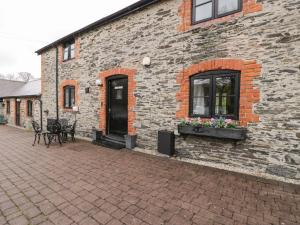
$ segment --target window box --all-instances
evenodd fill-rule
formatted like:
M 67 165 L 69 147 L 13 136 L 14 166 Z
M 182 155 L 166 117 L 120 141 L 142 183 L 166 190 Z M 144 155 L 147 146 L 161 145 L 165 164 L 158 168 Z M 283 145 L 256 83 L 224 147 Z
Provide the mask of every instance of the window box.
M 184 125 L 178 125 L 178 132 L 182 135 L 191 135 L 208 137 L 224 139 L 229 139 L 238 141 L 245 140 L 246 138 L 247 129 L 243 128 L 208 128 L 200 126 Z

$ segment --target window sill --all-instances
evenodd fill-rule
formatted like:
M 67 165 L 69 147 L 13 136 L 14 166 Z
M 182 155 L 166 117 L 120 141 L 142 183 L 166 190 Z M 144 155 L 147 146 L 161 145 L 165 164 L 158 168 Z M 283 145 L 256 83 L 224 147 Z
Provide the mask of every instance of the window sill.
M 75 60 L 76 58 L 75 57 L 70 59 L 64 60 L 61 62 L 66 63 L 67 63 Z
M 191 22 L 191 24 L 184 29 L 183 32 L 189 32 L 194 31 L 200 29 L 207 28 L 211 26 L 216 25 L 236 19 L 243 16 L 243 12 L 240 11 L 233 14 L 230 14 L 225 16 L 213 19 L 211 19 L 203 21 L 195 22 Z

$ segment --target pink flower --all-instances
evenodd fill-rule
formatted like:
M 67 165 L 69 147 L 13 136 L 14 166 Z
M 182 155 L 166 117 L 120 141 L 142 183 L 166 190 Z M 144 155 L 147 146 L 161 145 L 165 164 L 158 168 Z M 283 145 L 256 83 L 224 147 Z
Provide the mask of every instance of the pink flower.
M 226 119 L 225 122 L 227 123 L 231 123 L 234 122 L 230 119 Z

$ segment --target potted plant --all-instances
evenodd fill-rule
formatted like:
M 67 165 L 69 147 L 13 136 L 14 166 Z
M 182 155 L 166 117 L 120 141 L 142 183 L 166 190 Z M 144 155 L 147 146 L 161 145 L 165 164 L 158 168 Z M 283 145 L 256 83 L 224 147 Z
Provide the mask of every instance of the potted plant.
M 183 135 L 188 135 L 203 136 L 217 138 L 236 140 L 238 141 L 241 140 L 245 140 L 246 138 L 247 129 L 239 127 L 237 122 L 230 119 L 226 119 L 221 117 L 222 118 L 213 118 L 209 120 L 205 119 L 198 118 L 196 119 L 191 119 L 189 118 L 182 121 L 180 123 L 178 126 L 178 132 Z

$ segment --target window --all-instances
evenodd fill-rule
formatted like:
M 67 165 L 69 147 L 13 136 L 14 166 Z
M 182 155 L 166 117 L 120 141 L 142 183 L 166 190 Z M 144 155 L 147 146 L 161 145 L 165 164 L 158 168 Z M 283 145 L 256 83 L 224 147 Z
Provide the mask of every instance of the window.
M 75 107 L 75 87 L 73 86 L 65 86 L 64 89 L 64 108 L 71 109 L 74 105 Z
M 64 51 L 63 55 L 64 53 L 63 57 L 64 61 L 70 60 L 74 58 L 75 58 L 75 41 L 71 41 L 73 42 L 66 43 L 64 46 Z
M 212 117 L 224 117 L 230 119 L 238 119 L 239 115 L 239 106 L 240 72 L 238 71 L 220 70 L 222 71 L 210 71 L 196 75 L 192 76 L 190 79 L 190 116 L 193 117 L 211 118 Z
M 7 114 L 10 114 L 10 101 L 7 101 L 6 104 L 6 110 Z
M 197 23 L 221 17 L 241 11 L 242 7 L 242 0 L 193 0 L 193 23 Z
M 33 102 L 30 100 L 28 100 L 27 103 L 27 115 L 28 117 L 32 117 L 33 113 Z

